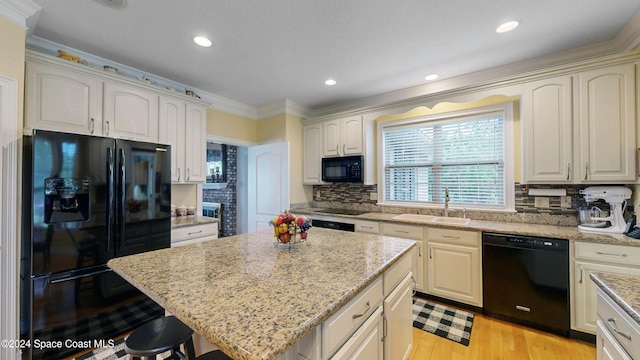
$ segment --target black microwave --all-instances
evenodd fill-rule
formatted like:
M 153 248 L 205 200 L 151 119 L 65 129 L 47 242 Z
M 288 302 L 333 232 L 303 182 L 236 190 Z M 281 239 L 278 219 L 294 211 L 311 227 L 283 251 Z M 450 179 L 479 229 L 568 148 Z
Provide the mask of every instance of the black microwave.
M 327 182 L 363 182 L 363 156 L 346 156 L 340 157 L 322 158 L 322 181 Z

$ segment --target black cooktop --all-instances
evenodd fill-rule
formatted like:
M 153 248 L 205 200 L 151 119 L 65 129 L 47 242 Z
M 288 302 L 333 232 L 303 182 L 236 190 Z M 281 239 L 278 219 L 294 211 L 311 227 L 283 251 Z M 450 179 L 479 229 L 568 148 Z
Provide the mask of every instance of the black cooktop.
M 331 215 L 329 214 L 348 215 L 354 215 L 352 216 L 361 215 L 370 212 L 370 211 L 353 210 L 349 209 L 314 209 L 314 212 L 326 214 Z

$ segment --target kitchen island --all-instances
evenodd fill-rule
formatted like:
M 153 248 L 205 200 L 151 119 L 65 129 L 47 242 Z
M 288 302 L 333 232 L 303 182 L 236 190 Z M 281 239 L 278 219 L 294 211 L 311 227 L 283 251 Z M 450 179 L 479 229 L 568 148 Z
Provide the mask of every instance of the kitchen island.
M 233 236 L 172 249 L 166 249 L 113 259 L 108 264 L 112 269 L 210 342 L 235 359 L 277 359 L 376 280 L 414 247 L 415 241 L 384 236 L 353 233 L 317 228 L 313 227 L 306 242 L 294 245 L 290 248 L 276 243 L 271 230 Z

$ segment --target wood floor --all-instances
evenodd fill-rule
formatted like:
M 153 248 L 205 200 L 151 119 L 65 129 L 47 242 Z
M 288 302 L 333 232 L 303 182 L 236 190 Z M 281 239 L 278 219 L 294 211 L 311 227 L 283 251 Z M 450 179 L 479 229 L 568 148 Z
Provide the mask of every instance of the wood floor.
M 408 360 L 422 360 L 426 359 L 445 360 L 492 360 L 496 359 L 515 360 L 587 360 L 596 359 L 596 350 L 593 344 L 574 339 L 570 339 L 488 317 L 481 314 L 476 314 L 471 334 L 470 343 L 468 347 L 415 328 L 413 330 L 413 348 Z

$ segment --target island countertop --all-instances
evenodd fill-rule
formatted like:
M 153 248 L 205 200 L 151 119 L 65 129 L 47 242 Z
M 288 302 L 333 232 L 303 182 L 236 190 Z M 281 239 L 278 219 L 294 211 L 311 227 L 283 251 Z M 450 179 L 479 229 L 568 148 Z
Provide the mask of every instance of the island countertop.
M 170 249 L 165 249 L 113 259 L 107 264 L 117 273 L 234 359 L 276 359 L 355 296 L 412 248 L 416 243 L 411 240 L 317 228 L 312 228 L 306 242 L 293 245 L 290 250 L 276 244 L 271 230 L 238 235 Z

